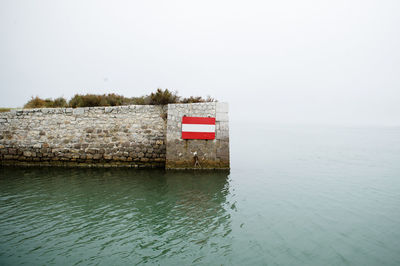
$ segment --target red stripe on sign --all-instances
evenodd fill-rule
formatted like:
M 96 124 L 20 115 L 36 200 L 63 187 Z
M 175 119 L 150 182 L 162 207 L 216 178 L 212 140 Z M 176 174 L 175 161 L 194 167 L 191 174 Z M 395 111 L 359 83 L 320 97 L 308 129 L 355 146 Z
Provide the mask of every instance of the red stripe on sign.
M 215 125 L 215 118 L 211 117 L 189 117 L 185 116 L 187 117 L 182 117 L 182 124 L 208 124 Z
M 182 132 L 182 139 L 215 139 L 215 133 L 213 132 Z

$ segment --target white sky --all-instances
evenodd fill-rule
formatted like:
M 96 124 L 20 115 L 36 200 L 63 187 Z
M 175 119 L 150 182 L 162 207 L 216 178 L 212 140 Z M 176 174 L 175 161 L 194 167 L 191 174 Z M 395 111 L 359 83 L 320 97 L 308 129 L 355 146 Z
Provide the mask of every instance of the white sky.
M 54 0 L 36 1 L 0 0 L 0 107 L 20 107 L 33 96 L 45 98 L 62 96 L 69 98 L 76 93 L 117 93 L 129 97 L 147 94 L 159 87 L 176 90 L 182 95 L 210 95 L 221 101 L 230 102 L 230 120 L 241 121 L 246 119 L 274 123 L 354 125 L 400 125 L 400 0 L 339 0 L 221 1 L 213 0 L 193 1 L 189 0 L 179 1 L 84 1 L 58 1 Z

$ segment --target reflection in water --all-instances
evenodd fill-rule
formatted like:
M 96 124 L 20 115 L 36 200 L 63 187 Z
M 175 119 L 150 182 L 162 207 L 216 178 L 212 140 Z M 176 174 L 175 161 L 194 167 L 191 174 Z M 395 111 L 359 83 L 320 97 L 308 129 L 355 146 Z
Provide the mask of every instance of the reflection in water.
M 131 263 L 176 263 L 215 262 L 216 257 L 221 259 L 231 252 L 231 221 L 226 200 L 229 193 L 228 172 L 166 172 L 162 170 L 102 169 L 29 168 L 0 168 L 0 264 L 14 264 L 19 263 L 40 264 L 59 263 L 78 264 L 99 263 L 108 264 L 118 262 L 118 264 Z
M 316 265 L 400 265 L 400 177 L 400 129 L 342 128 L 288 128 L 253 125 L 252 138 L 248 138 L 248 126 L 232 124 L 232 173 L 216 172 L 167 172 L 159 170 L 141 171 L 130 169 L 64 169 L 48 168 L 34 169 L 0 168 L 0 265 L 13 265 L 25 263 L 29 265 L 74 264 L 132 265 L 136 264 L 165 265 Z

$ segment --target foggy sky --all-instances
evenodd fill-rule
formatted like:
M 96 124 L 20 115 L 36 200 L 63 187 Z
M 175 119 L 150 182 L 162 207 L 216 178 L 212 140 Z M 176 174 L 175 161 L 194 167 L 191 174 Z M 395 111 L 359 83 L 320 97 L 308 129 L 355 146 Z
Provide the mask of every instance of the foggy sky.
M 29 1 L 1 0 L 0 5 L 0 107 L 22 107 L 33 95 L 45 98 L 62 96 L 69 98 L 76 93 L 117 93 L 128 97 L 145 95 L 157 88 L 170 88 L 185 96 L 195 95 L 210 96 L 230 103 L 230 117 L 232 121 L 257 121 L 271 123 L 352 125 L 400 125 L 400 1 L 370 0 L 339 0 L 227 1 L 193 1 L 189 0 L 177 1 L 81 1 Z

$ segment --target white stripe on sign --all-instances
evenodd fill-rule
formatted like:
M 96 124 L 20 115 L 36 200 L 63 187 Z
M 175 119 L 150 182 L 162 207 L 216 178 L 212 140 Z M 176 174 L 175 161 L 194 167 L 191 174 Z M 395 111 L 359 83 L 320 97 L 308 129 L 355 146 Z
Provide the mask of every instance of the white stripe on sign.
M 215 125 L 199 124 L 182 124 L 182 131 L 185 132 L 215 132 Z

